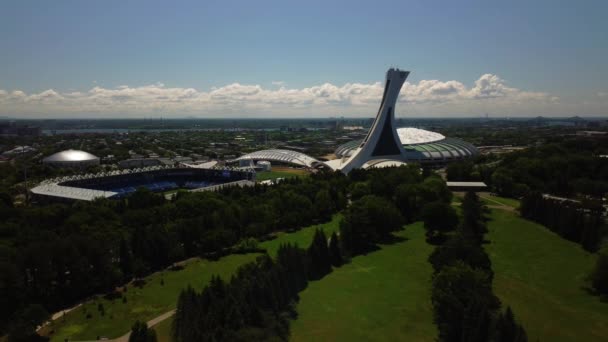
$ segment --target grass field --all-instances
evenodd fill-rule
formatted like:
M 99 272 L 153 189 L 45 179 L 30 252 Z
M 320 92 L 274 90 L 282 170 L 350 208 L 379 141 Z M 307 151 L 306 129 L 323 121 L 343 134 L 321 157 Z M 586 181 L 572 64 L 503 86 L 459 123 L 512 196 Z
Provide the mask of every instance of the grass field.
M 219 275 L 227 279 L 240 265 L 255 259 L 256 254 L 249 254 L 245 255 L 231 255 L 214 262 L 196 259 L 190 261 L 182 271 L 168 271 L 154 274 L 146 278 L 146 284 L 141 290 L 130 285 L 126 294 L 127 304 L 120 300 L 110 301 L 103 299 L 89 301 L 65 316 L 65 321 L 61 318 L 53 322 L 50 328 L 55 331 L 52 335 L 52 341 L 77 340 L 95 340 L 98 336 L 112 338 L 118 337 L 128 332 L 135 320 L 147 321 L 168 311 L 175 308 L 178 295 L 181 290 L 189 284 L 198 289 L 202 288 L 210 279 L 212 275 Z M 105 310 L 105 315 L 101 316 L 97 309 L 98 303 L 102 303 Z M 86 313 L 90 313 L 93 317 L 86 319 Z M 160 279 L 164 279 L 164 285 L 160 285 Z
M 316 228 L 318 227 L 323 229 L 325 234 L 329 237 L 332 233 L 339 230 L 339 222 L 341 218 L 341 214 L 337 214 L 332 217 L 332 220 L 326 223 L 315 226 L 307 227 L 292 233 L 279 233 L 276 239 L 260 243 L 260 247 L 266 249 L 269 255 L 276 256 L 276 253 L 280 245 L 284 243 L 289 243 L 296 244 L 301 248 L 308 248 L 312 241 Z
M 481 199 L 484 204 L 489 205 L 503 205 L 515 208 L 518 208 L 520 204 L 520 201 L 515 199 L 503 197 L 492 195 L 487 194 L 483 193 L 485 194 L 480 194 Z
M 283 167 L 273 167 L 273 171 L 265 171 L 256 173 L 256 180 L 259 181 L 281 178 L 289 178 L 299 176 L 306 176 L 309 174 L 306 170 Z
M 291 323 L 291 336 L 293 341 L 367 341 L 372 340 L 395 341 L 433 341 L 437 333 L 432 321 L 432 311 L 429 288 L 432 270 L 427 258 L 433 248 L 425 242 L 424 231 L 421 223 L 406 226 L 406 230 L 396 234 L 407 239 L 391 245 L 384 246 L 379 250 L 366 255 L 353 258 L 352 262 L 337 269 L 319 281 L 312 282 L 301 294 L 297 309 L 300 317 Z
M 166 320 L 154 326 L 153 329 L 155 330 L 157 337 L 157 342 L 172 342 L 171 331 L 171 326 L 173 321 L 173 317 L 171 318 Z
M 481 199 L 482 203 L 489 206 L 506 206 L 514 208 L 518 208 L 520 204 L 520 200 L 493 195 L 487 192 L 477 193 Z M 464 192 L 454 192 L 453 203 L 460 204 L 465 194 Z
M 601 303 L 598 298 L 585 292 L 585 278 L 595 262 L 595 256 L 585 251 L 576 244 L 566 240 L 539 225 L 521 218 L 510 212 L 493 209 L 487 237 L 491 242 L 485 247 L 490 255 L 495 273 L 494 288 L 504 306 L 509 305 L 513 308 L 516 318 L 524 325 L 530 341 L 608 341 L 608 303 Z

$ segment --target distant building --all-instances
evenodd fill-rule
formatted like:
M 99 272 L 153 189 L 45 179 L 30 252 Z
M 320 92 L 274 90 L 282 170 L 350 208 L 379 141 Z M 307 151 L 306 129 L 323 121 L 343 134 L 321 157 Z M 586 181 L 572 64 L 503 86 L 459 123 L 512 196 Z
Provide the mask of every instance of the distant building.
M 578 131 L 577 130 L 576 135 L 580 136 L 591 137 L 608 137 L 608 132 L 604 131 Z
M 18 146 L 10 150 L 3 152 L 4 157 L 5 156 L 14 156 L 18 155 L 37 151 L 36 149 L 30 146 Z
M 23 125 L 18 125 L 14 122 L 0 122 L 0 136 L 8 137 L 13 136 L 39 136 L 41 133 L 41 128 L 37 126 Z
M 271 171 L 271 162 L 269 161 L 261 160 L 256 163 L 256 169 L 258 169 L 261 171 Z
M 488 187 L 487 186 L 484 182 L 467 182 L 453 181 L 449 181 L 447 182 L 446 183 L 447 187 L 452 191 L 472 191 L 476 192 L 481 191 L 487 191 Z
M 139 168 L 153 166 L 173 166 L 176 162 L 168 158 L 131 158 L 124 160 L 118 162 L 118 167 L 122 169 Z

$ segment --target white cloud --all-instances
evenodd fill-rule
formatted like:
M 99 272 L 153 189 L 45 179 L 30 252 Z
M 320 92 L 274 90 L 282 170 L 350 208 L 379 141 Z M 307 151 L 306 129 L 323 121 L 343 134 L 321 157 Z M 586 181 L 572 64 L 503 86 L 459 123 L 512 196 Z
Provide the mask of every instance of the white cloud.
M 51 89 L 35 94 L 27 94 L 21 91 L 0 90 L 0 114 L 19 114 L 26 116 L 54 115 L 63 117 L 90 114 L 110 116 L 139 116 L 154 113 L 161 113 L 166 116 L 174 115 L 180 117 L 188 115 L 221 117 L 226 115 L 241 116 L 323 116 L 334 115 L 357 116 L 373 116 L 382 97 L 383 83 L 348 83 L 340 86 L 329 83 L 305 88 L 288 88 L 283 81 L 275 81 L 272 85 L 281 87 L 265 88 L 259 85 L 234 83 L 204 91 L 191 88 L 168 87 L 161 83 L 135 87 L 124 85 L 113 88 L 95 86 L 87 91 L 74 91 L 61 93 Z M 532 92 L 510 87 L 498 75 L 484 74 L 470 88 L 458 81 L 422 80 L 416 83 L 406 83 L 403 87 L 396 113 L 401 116 L 451 115 L 475 115 L 480 113 L 536 115 L 555 110 L 559 98 L 543 92 Z
M 608 97 L 608 92 L 599 92 L 598 91 L 597 96 L 604 98 L 604 97 Z

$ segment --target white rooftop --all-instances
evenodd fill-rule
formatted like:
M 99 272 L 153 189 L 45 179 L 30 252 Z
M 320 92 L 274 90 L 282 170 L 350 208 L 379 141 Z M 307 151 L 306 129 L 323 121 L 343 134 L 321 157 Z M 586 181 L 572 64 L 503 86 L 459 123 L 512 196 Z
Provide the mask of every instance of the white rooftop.
M 445 136 L 439 133 L 416 128 L 408 127 L 403 128 L 397 128 L 397 132 L 401 143 L 405 145 L 426 143 L 438 141 L 445 139 Z
M 483 182 L 471 182 L 453 181 L 449 181 L 445 184 L 449 187 L 487 187 L 487 185 Z

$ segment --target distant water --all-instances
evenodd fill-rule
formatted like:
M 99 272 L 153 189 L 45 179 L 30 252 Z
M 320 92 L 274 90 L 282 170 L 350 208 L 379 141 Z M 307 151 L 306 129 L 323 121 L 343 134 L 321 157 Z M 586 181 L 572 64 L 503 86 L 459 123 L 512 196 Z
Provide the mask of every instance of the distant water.
M 155 133 L 162 132 L 194 132 L 199 131 L 203 132 L 214 131 L 234 131 L 249 130 L 238 128 L 234 129 L 230 128 L 190 128 L 168 129 L 130 129 L 98 128 L 89 128 L 87 129 L 46 129 L 42 130 L 42 134 L 47 135 L 74 134 L 94 134 L 98 133 L 109 134 L 114 133 L 119 134 L 124 133 L 147 132 L 151 132 Z M 262 128 L 255 130 L 272 131 L 276 131 L 280 129 L 276 128 Z

